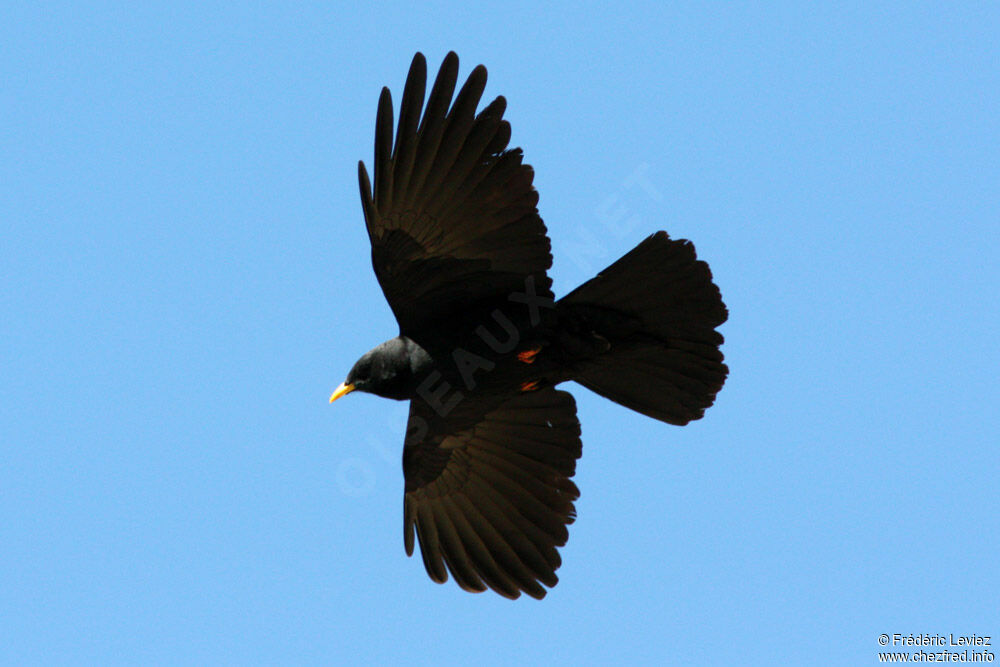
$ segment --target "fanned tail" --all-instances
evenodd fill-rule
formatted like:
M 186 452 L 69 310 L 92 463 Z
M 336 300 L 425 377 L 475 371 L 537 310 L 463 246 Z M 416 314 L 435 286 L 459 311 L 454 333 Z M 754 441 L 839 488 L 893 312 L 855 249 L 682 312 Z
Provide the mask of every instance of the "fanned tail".
M 608 351 L 587 362 L 573 379 L 584 386 L 617 403 L 664 422 L 681 425 L 702 417 L 706 408 L 712 405 L 728 374 L 720 347 L 724 338 L 714 329 L 727 320 L 728 313 L 706 263 L 697 259 L 693 245 L 687 240 L 672 240 L 662 231 L 652 235 L 609 267 L 559 301 L 559 306 L 566 315 L 589 327 L 594 335 L 607 339 Z

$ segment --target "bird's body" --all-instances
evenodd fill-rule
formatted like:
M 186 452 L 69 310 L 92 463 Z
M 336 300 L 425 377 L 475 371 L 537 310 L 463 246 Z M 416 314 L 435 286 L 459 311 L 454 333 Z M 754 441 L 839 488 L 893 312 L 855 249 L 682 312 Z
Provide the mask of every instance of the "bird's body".
M 584 329 L 584 324 L 571 309 L 560 309 L 557 304 L 538 324 L 532 325 L 527 312 L 521 318 L 509 312 L 519 310 L 510 304 L 498 304 L 481 313 L 481 317 L 464 317 L 465 323 L 456 323 L 449 344 L 427 350 L 406 336 L 401 335 L 385 341 L 362 356 L 357 375 L 378 379 L 369 385 L 349 375 L 348 384 L 385 398 L 407 400 L 420 397 L 421 383 L 439 375 L 442 382 L 466 395 L 503 397 L 522 391 L 550 387 L 573 378 L 579 368 L 611 348 L 609 340 L 595 329 Z M 605 314 L 606 319 L 622 324 L 611 312 Z
M 524 592 L 539 598 L 557 581 L 555 573 L 579 492 L 571 480 L 582 449 L 573 396 L 554 387 L 571 379 L 620 404 L 664 422 L 681 425 L 702 416 L 727 377 L 716 329 L 728 316 L 706 263 L 697 260 L 692 245 L 657 232 L 595 277 L 558 301 L 551 292 L 549 240 L 537 211 L 532 169 L 522 163 L 520 149 L 506 149 L 511 127 L 501 118 L 506 102 L 499 98 L 475 115 L 485 83 L 485 68 L 476 67 L 452 104 L 457 78 L 457 56 L 448 54 L 422 112 L 427 67 L 420 53 L 414 58 L 404 92 L 395 142 L 390 94 L 383 89 L 376 127 L 374 190 L 362 163 L 359 167 L 362 201 L 371 242 L 374 270 L 400 325 L 400 333 L 360 357 L 330 401 L 356 389 L 411 403 L 403 451 L 405 547 L 410 554 L 418 538 L 426 570 L 434 581 L 446 581 L 449 570 L 462 587 L 473 592 L 491 588 L 512 599 Z

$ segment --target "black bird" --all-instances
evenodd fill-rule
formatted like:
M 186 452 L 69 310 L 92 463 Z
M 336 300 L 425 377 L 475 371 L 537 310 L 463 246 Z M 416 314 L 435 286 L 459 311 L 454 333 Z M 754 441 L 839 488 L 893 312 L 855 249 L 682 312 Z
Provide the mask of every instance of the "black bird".
M 359 162 L 360 191 L 375 273 L 400 327 L 399 335 L 363 354 L 329 401 L 356 390 L 411 402 L 403 450 L 405 549 L 412 556 L 415 532 L 426 570 L 435 582 L 446 582 L 449 570 L 463 590 L 482 592 L 488 587 L 505 597 L 543 597 L 557 582 L 558 548 L 566 543 L 579 491 L 571 480 L 582 448 L 574 398 L 554 386 L 570 379 L 632 410 L 678 426 L 703 416 L 727 377 L 717 328 L 728 316 L 707 264 L 697 259 L 692 244 L 657 231 L 597 276 L 556 301 L 546 271 L 551 266 L 550 241 L 537 210 L 532 168 L 523 163 L 520 148 L 509 149 L 510 125 L 501 118 L 507 102 L 500 96 L 476 114 L 488 75 L 482 64 L 474 69 L 452 103 L 458 72 L 458 56 L 447 54 L 425 105 L 426 61 L 418 52 L 408 72 L 395 133 L 390 92 L 383 87 L 377 110 L 373 189 L 363 162 Z

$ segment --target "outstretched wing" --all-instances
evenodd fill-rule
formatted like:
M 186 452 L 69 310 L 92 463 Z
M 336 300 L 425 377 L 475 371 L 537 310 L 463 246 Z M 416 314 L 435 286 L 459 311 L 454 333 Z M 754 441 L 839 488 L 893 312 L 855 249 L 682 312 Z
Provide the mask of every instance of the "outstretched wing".
M 508 598 L 517 598 L 522 591 L 539 600 L 558 580 L 555 571 L 562 562 L 557 551 L 568 539 L 567 525 L 575 520 L 574 502 L 580 494 L 572 479 L 582 446 L 574 399 L 569 393 L 549 388 L 517 395 L 479 417 L 435 419 L 432 408 L 418 399 L 412 400 L 403 460 L 406 488 L 404 502 L 404 541 L 408 556 L 413 554 L 415 529 L 425 568 L 434 582 L 445 583 L 449 570 L 462 588 L 477 593 L 489 588 Z M 455 413 L 475 414 L 475 406 L 462 404 Z
M 539 296 L 552 297 L 547 270 L 551 265 L 550 242 L 537 211 L 532 168 L 522 163 L 521 149 L 507 149 L 511 126 L 501 118 L 507 104 L 501 96 L 475 115 L 488 76 L 483 65 L 475 68 L 451 105 L 457 81 L 458 57 L 451 51 L 444 60 L 422 114 L 426 80 L 426 63 L 422 53 L 415 54 L 404 90 L 394 144 L 391 93 L 384 87 L 379 102 L 376 125 L 373 191 L 363 162 L 359 162 L 360 190 L 376 276 L 404 334 L 427 346 L 437 323 L 446 321 L 478 304 L 505 299 L 509 294 L 522 291 L 530 275 Z

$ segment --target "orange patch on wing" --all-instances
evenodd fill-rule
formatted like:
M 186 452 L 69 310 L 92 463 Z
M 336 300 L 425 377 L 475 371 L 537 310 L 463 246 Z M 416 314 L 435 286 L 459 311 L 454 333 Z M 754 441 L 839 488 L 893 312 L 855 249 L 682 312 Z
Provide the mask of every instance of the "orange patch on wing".
M 521 384 L 520 389 L 523 392 L 533 391 L 539 388 L 540 381 L 534 380 L 532 381 L 526 381 Z
M 537 354 L 541 351 L 541 346 L 533 348 L 518 353 L 517 357 L 520 361 L 524 363 L 529 364 L 533 363 Z

